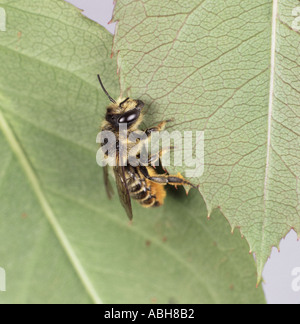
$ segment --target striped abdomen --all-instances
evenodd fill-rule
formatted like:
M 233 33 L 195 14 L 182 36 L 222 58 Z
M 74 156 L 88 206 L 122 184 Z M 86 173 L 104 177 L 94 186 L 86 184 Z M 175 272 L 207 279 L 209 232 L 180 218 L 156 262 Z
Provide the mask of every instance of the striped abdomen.
M 140 173 L 138 168 L 131 167 L 127 167 L 125 171 L 126 175 L 128 189 L 130 194 L 131 198 L 136 200 L 144 207 L 148 208 L 153 207 L 157 207 L 163 205 L 166 194 L 165 190 L 163 185 L 151 182 L 147 179 Z

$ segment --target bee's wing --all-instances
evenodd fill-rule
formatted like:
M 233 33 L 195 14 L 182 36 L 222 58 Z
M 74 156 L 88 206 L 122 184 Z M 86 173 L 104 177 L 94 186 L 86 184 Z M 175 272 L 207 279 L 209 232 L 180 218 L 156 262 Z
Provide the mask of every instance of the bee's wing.
M 104 179 L 107 195 L 110 200 L 112 199 L 114 193 L 113 188 L 109 179 L 109 171 L 108 166 L 106 166 L 103 168 L 104 174 Z
M 114 167 L 114 170 L 116 181 L 117 186 L 120 200 L 123 206 L 126 211 L 129 218 L 131 221 L 133 218 L 133 214 L 132 209 L 131 200 L 127 184 L 126 182 L 125 171 L 124 167 L 120 166 L 116 166 L 118 167 Z

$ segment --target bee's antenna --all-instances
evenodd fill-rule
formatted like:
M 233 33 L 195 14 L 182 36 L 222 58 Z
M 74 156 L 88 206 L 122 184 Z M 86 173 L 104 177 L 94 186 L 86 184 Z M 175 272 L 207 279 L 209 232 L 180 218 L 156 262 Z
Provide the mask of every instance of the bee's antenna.
M 98 79 L 102 88 L 104 92 L 112 103 L 116 104 L 116 101 L 109 95 L 102 82 L 100 75 L 98 75 Z

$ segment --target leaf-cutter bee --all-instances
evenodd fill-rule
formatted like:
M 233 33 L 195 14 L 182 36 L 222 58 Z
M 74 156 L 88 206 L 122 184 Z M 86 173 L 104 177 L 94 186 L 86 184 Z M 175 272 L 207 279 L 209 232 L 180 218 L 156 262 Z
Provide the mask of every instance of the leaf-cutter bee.
M 120 157 L 119 144 L 120 139 L 119 132 L 120 126 L 126 124 L 127 128 L 127 141 L 130 134 L 137 131 L 143 120 L 143 113 L 144 103 L 140 100 L 135 100 L 130 98 L 114 100 L 109 94 L 105 88 L 99 75 L 98 79 L 103 90 L 111 103 L 107 108 L 105 119 L 102 125 L 102 131 L 109 131 L 115 134 L 117 143 L 115 152 L 116 156 L 116 164 L 113 168 L 118 191 L 120 200 L 130 220 L 133 218 L 131 199 L 137 200 L 144 208 L 158 207 L 163 205 L 166 196 L 165 185 L 180 186 L 189 186 L 198 189 L 183 177 L 180 173 L 175 176 L 166 174 L 158 174 L 152 165 L 160 159 L 166 150 L 161 150 L 156 154 L 148 157 L 149 164 L 146 166 L 141 165 L 137 166 L 132 166 L 128 163 L 119 163 L 121 158 L 128 161 L 129 155 L 129 151 L 125 152 L 124 156 Z M 147 138 L 151 138 L 151 133 L 162 131 L 170 120 L 166 120 L 151 128 L 146 129 L 144 132 Z M 104 166 L 104 178 L 107 194 L 111 200 L 113 193 L 112 187 L 109 181 L 109 177 L 108 166 Z

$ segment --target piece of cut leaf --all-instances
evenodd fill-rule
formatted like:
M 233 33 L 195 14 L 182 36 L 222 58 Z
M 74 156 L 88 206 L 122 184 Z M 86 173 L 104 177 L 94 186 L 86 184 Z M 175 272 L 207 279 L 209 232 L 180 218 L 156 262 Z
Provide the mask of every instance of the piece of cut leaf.
M 149 106 L 147 121 L 151 123 L 172 117 L 176 120 L 170 130 L 195 131 L 205 131 L 205 168 L 203 176 L 191 179 L 200 185 L 200 190 L 203 195 L 210 213 L 219 207 L 234 229 L 238 227 L 249 243 L 250 249 L 256 256 L 259 277 L 273 245 L 278 246 L 279 242 L 293 227 L 300 234 L 300 89 L 300 31 L 295 29 L 299 0 L 256 0 L 203 1 L 197 0 L 186 1 L 174 0 L 170 1 L 150 0 L 146 1 L 118 0 L 113 19 L 119 23 L 113 49 L 117 54 L 123 92 L 130 87 L 131 94 L 144 100 Z M 170 168 L 184 173 L 186 166 Z

